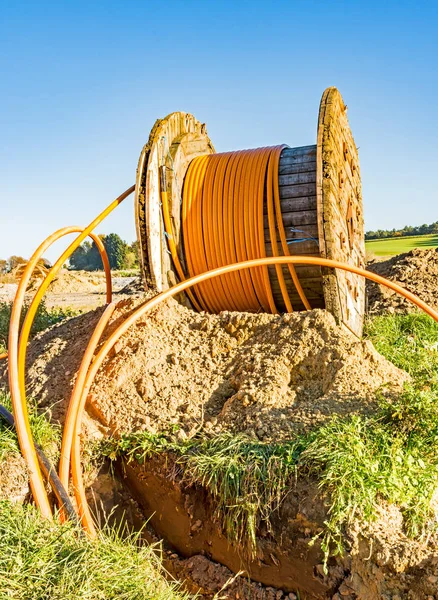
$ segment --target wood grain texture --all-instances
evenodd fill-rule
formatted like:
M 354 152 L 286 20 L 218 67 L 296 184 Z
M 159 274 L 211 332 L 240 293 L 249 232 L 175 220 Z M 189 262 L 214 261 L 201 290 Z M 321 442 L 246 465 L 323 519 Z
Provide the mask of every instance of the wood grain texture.
M 363 267 L 365 263 L 365 254 L 361 184 L 358 153 L 348 122 L 345 105 L 341 95 L 336 88 L 328 88 L 324 93 L 321 101 L 318 124 L 317 151 L 317 205 L 320 248 L 324 257 Z M 338 322 L 342 323 L 357 335 L 361 337 L 365 304 L 365 281 L 356 275 L 337 270 L 323 270 L 323 283 L 326 306 L 335 316 Z
M 170 201 L 170 210 L 179 256 L 183 258 L 181 239 L 180 213 L 182 187 L 186 171 L 191 160 L 197 156 L 214 152 L 214 148 L 208 136 L 205 126 L 188 113 L 175 112 L 162 119 L 157 120 L 152 129 L 147 143 L 142 150 L 138 164 L 135 197 L 137 235 L 139 240 L 141 268 L 146 285 L 155 287 L 160 292 L 176 282 L 176 278 L 168 251 L 162 220 L 161 207 L 159 167 L 165 164 L 167 177 L 167 190 Z

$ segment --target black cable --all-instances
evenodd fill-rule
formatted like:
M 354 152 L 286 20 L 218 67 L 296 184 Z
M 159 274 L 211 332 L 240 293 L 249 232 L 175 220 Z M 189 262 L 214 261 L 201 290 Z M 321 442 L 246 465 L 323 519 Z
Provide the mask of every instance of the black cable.
M 60 506 L 64 509 L 69 519 L 74 523 L 79 525 L 79 520 L 76 512 L 66 490 L 65 489 L 58 476 L 55 469 L 39 445 L 35 443 L 35 447 L 41 470 L 44 476 L 49 482 Z M 15 423 L 13 415 L 3 406 L 0 403 L 0 415 L 8 425 L 15 430 Z

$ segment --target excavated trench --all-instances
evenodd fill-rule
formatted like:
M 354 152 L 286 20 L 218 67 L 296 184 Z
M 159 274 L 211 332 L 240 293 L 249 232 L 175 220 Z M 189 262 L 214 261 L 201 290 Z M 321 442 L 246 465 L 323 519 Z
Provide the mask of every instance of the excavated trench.
M 372 414 L 376 410 L 375 398 L 378 391 L 387 394 L 398 393 L 408 376 L 377 353 L 371 344 L 336 326 L 333 316 L 322 310 L 279 316 L 262 314 L 222 313 L 218 315 L 197 314 L 172 300 L 132 327 L 118 343 L 104 364 L 88 399 L 84 436 L 93 439 L 135 432 L 161 433 L 172 428 L 180 442 L 198 435 L 242 434 L 258 442 L 284 442 L 336 416 Z M 179 463 L 171 453 L 154 456 L 143 463 L 119 461 L 117 481 L 107 480 L 106 487 L 123 485 L 122 498 L 134 498 L 139 508 L 134 519 L 136 526 L 147 521 L 167 546 L 166 568 L 207 597 L 213 597 L 235 573 L 241 574 L 228 585 L 222 597 L 233 598 L 299 598 L 397 598 L 438 598 L 438 555 L 426 544 L 406 539 L 399 510 L 387 505 L 373 525 L 352 524 L 345 533 L 345 556 L 330 559 L 326 575 L 320 542 L 309 543 L 322 531 L 329 507 L 313 479 L 298 478 L 273 516 L 271 530 L 259 524 L 255 555 L 243 543 L 229 541 L 218 516 L 214 500 L 204 487 L 186 481 Z M 28 359 L 28 390 L 56 421 L 63 422 L 79 363 L 90 334 L 101 313 L 100 309 L 59 325 L 39 335 L 30 345 Z M 120 303 L 108 328 L 107 336 L 143 298 L 134 297 Z M 99 504 L 102 493 L 99 476 L 90 487 Z

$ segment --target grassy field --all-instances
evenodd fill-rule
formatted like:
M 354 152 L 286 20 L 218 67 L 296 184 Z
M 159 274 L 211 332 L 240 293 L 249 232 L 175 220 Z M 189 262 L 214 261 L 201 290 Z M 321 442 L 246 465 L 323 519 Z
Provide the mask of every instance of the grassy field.
M 428 248 L 438 247 L 438 234 L 431 234 L 433 235 L 415 236 L 411 236 L 368 241 L 366 243 L 366 248 L 367 252 L 372 253 L 378 256 L 391 256 L 407 252 L 415 248 L 427 249 Z

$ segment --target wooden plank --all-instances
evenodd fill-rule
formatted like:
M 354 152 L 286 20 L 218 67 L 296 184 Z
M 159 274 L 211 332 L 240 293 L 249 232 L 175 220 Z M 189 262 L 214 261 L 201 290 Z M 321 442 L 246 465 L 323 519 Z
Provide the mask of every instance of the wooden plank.
M 290 249 L 290 253 L 295 255 L 299 255 L 320 256 L 320 252 L 317 246 L 312 240 L 308 242 L 304 242 L 299 244 L 295 244 L 291 245 Z M 269 242 L 265 242 L 265 247 L 267 256 L 272 256 L 272 246 Z
M 279 175 L 287 175 L 297 173 L 311 172 L 315 172 L 315 181 L 316 179 L 316 161 L 312 160 L 311 161 L 301 162 L 297 164 L 290 164 L 279 163 Z
M 300 184 L 316 183 L 316 172 L 317 171 L 313 170 L 309 172 L 301 172 L 285 175 L 279 175 L 279 186 L 292 186 Z
M 316 183 L 311 184 L 294 185 L 284 186 L 280 186 L 280 199 L 298 198 L 308 196 L 316 196 Z
M 306 225 L 299 228 L 294 228 L 287 226 L 285 228 L 285 232 L 287 240 L 292 242 L 291 248 L 306 238 L 314 238 L 315 248 L 319 248 L 318 231 L 317 224 L 312 225 Z M 265 240 L 270 241 L 270 236 L 269 229 L 265 227 Z M 280 237 L 277 231 L 277 242 L 280 243 Z M 294 243 L 293 240 L 300 240 Z M 299 229 L 296 231 L 293 229 Z
M 299 156 L 316 156 L 316 145 L 305 145 L 307 146 L 288 147 L 284 148 L 282 152 L 282 157 L 284 156 L 285 158 Z
M 290 212 L 282 214 L 284 227 L 290 227 L 309 226 L 316 225 L 316 216 L 314 211 L 299 211 L 297 212 Z M 264 228 L 269 230 L 268 216 L 264 216 Z
M 281 206 L 282 212 L 289 212 L 310 211 L 314 211 L 316 216 L 316 196 L 305 196 L 303 197 L 290 198 L 285 198 L 281 199 Z

